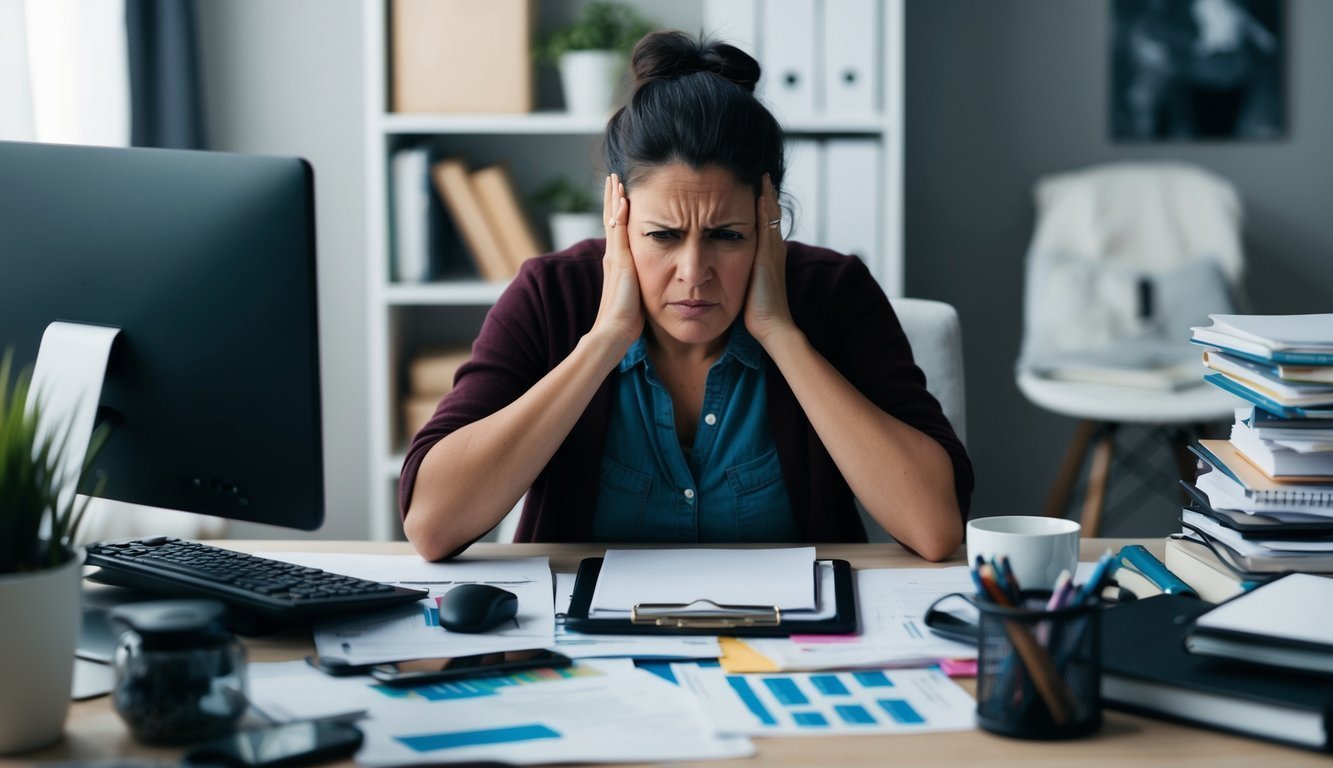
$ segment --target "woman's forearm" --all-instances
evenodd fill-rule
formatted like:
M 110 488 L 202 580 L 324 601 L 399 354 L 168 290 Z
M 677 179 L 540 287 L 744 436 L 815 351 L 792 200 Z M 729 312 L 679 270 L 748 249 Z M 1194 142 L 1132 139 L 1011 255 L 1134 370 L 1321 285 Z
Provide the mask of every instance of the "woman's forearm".
M 570 355 L 517 400 L 489 416 L 449 434 L 429 450 L 418 473 L 404 527 L 408 539 L 423 557 L 432 561 L 447 556 L 492 529 L 508 513 L 546 465 L 585 410 L 605 378 L 624 354 L 623 342 L 590 334 L 584 337 Z
M 794 328 L 764 340 L 766 350 L 782 373 L 818 435 L 851 488 L 873 518 L 898 541 L 930 561 L 952 556 L 962 541 L 963 527 L 954 485 L 954 471 L 949 455 L 937 441 L 878 408 L 807 342 L 805 335 Z

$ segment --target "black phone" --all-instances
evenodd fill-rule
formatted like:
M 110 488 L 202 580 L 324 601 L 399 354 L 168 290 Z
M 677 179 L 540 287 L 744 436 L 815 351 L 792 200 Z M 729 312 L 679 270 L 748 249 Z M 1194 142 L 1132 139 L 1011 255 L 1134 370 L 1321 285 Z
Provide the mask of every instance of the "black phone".
M 360 746 L 363 739 L 362 731 L 349 723 L 333 721 L 307 721 L 239 731 L 231 736 L 194 747 L 185 754 L 182 761 L 184 768 L 208 766 L 224 766 L 228 768 L 279 768 L 314 764 L 351 756 Z
M 560 668 L 569 666 L 572 662 L 570 658 L 557 652 L 543 649 L 530 649 L 513 651 L 495 652 L 450 658 L 421 659 L 377 665 L 370 672 L 371 676 L 384 684 L 394 686 L 412 686 L 460 679 L 498 676 L 521 670 L 539 668 Z

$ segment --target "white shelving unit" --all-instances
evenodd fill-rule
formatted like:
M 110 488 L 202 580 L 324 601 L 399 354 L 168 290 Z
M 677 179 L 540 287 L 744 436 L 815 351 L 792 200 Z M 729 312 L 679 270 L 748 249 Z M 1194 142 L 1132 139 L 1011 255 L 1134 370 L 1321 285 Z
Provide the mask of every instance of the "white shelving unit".
M 401 375 L 407 355 L 424 343 L 471 343 L 487 311 L 506 286 L 474 280 L 417 284 L 395 284 L 390 278 L 389 158 L 396 149 L 415 143 L 436 142 L 451 150 L 465 153 L 478 165 L 508 159 L 520 192 L 527 194 L 551 175 L 584 172 L 590 179 L 597 156 L 595 150 L 606 120 L 548 111 L 519 115 L 394 114 L 388 111 L 387 0 L 365 0 L 366 186 L 365 191 L 369 353 L 370 469 L 370 537 L 378 541 L 403 538 L 397 511 L 396 488 L 407 440 L 400 426 Z M 821 118 L 787 121 L 782 125 L 790 138 L 856 137 L 877 138 L 881 146 L 881 251 L 872 270 L 890 297 L 902 294 L 902 102 L 903 0 L 885 0 L 882 6 L 882 113 L 862 118 Z M 651 16 L 651 6 L 642 8 Z

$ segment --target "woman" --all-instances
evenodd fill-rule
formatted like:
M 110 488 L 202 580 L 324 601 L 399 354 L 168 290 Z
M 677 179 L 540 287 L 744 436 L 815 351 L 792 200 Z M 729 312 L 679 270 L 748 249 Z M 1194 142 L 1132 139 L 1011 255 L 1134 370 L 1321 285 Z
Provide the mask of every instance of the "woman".
M 930 561 L 949 557 L 960 545 L 972 478 L 970 462 L 914 363 L 907 340 L 883 293 L 858 259 L 782 240 L 778 196 L 784 172 L 782 129 L 752 93 L 761 71 L 754 59 L 728 44 L 702 44 L 679 32 L 649 34 L 633 51 L 635 93 L 606 127 L 605 238 L 529 261 L 489 314 L 451 393 L 411 444 L 399 488 L 405 531 L 418 552 L 429 560 L 454 555 L 494 527 L 527 491 L 518 541 L 865 541 L 853 495 L 894 538 Z

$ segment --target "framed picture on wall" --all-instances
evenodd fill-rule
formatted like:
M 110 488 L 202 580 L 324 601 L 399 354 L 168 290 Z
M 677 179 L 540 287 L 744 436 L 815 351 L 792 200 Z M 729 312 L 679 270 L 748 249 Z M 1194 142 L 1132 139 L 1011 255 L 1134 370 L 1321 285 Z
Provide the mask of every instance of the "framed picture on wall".
M 1283 44 L 1282 18 L 1284 0 L 1111 0 L 1111 127 L 1113 139 L 1136 141 L 1171 140 L 1240 140 L 1273 139 L 1284 132 Z

